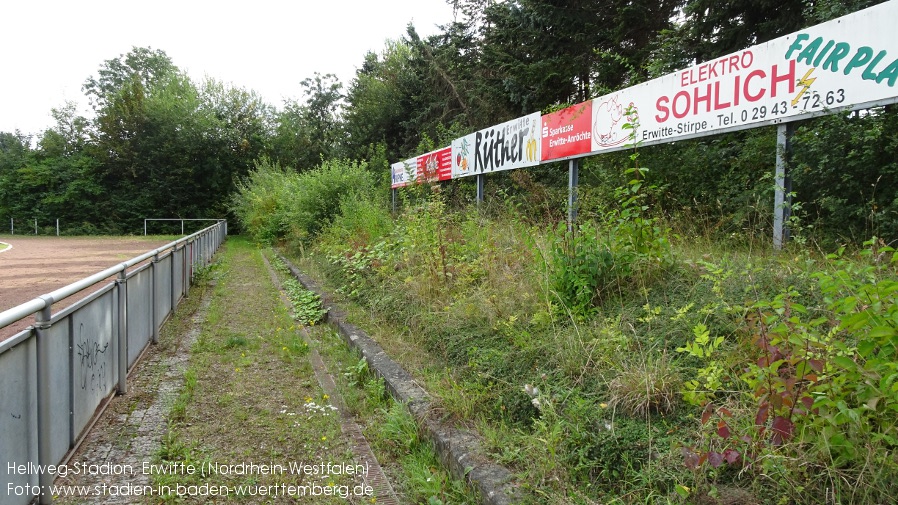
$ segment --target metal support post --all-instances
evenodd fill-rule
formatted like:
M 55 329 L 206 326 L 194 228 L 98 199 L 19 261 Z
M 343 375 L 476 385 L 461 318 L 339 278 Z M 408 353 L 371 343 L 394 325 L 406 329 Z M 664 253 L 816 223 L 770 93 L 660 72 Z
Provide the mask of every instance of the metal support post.
M 476 176 L 476 190 L 477 192 L 476 197 L 476 201 L 479 206 L 484 200 L 484 189 L 485 175 L 482 173 Z
M 392 187 L 391 191 L 392 211 L 394 213 L 395 213 L 397 208 L 397 189 Z
M 60 234 L 59 220 L 57 217 L 56 222 L 56 236 L 58 237 Z
M 568 231 L 572 231 L 577 218 L 578 181 L 579 173 L 579 165 L 578 160 L 573 159 L 569 161 L 568 215 Z
M 773 244 L 774 250 L 780 251 L 791 236 L 787 225 L 791 212 L 791 201 L 792 183 L 789 171 L 789 165 L 791 150 L 791 138 L 794 132 L 794 122 L 777 125 L 777 142 L 775 184 L 774 218 L 773 231 Z
M 34 328 L 36 332 L 37 358 L 37 390 L 38 394 L 37 417 L 38 428 L 37 439 L 39 465 L 49 465 L 57 463 L 52 458 L 51 436 L 52 430 L 50 398 L 49 394 L 51 379 L 51 364 L 50 349 L 47 331 L 51 325 L 51 309 L 54 299 L 45 295 L 41 297 L 46 303 L 44 308 L 36 315 Z M 52 503 L 53 498 L 50 489 L 55 476 L 49 472 L 39 472 L 38 481 L 40 488 L 39 504 L 43 505 Z
M 127 393 L 128 350 L 127 299 L 127 278 L 126 271 L 124 268 L 119 274 L 116 284 L 116 288 L 118 295 L 118 305 L 117 309 L 118 325 L 118 347 L 118 394 L 123 395 Z

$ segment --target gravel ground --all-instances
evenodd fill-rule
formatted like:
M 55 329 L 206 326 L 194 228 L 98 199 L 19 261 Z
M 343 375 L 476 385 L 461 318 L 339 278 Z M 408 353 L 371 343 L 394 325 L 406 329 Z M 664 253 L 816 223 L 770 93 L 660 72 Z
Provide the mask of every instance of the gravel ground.
M 154 237 L 51 237 L 8 235 L 0 235 L 0 242 L 11 245 L 0 252 L 0 312 L 9 309 L 149 251 L 167 244 L 171 240 Z M 0 341 L 25 328 L 33 322 L 33 317 L 0 329 Z M 95 289 L 88 289 L 57 304 L 57 310 L 73 303 Z

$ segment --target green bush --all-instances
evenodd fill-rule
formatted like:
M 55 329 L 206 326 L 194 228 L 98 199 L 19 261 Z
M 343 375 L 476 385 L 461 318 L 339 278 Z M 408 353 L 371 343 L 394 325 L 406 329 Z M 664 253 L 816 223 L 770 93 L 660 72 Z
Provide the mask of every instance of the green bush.
M 262 159 L 255 162 L 255 167 L 245 179 L 238 182 L 236 191 L 231 200 L 230 210 L 237 216 L 243 230 L 247 231 L 257 242 L 270 243 L 286 235 L 287 230 L 284 212 L 286 200 L 289 194 L 288 188 L 296 186 L 297 174 L 267 159 Z
M 242 225 L 257 241 L 265 243 L 286 239 L 291 241 L 306 242 L 316 236 L 340 214 L 342 202 L 349 200 L 361 200 L 373 191 L 374 177 L 367 171 L 365 162 L 335 160 L 325 161 L 316 169 L 302 173 L 296 173 L 266 159 L 256 161 L 255 168 L 246 179 L 238 183 L 236 192 L 231 202 L 231 210 L 236 214 Z
M 621 293 L 635 286 L 644 287 L 652 282 L 655 274 L 671 266 L 674 262 L 668 237 L 670 230 L 661 226 L 659 218 L 649 216 L 643 180 L 647 170 L 634 168 L 624 172 L 634 177 L 628 184 L 615 189 L 615 198 L 619 206 L 608 211 L 602 216 L 600 225 L 588 220 L 572 230 L 565 230 L 562 224 L 556 228 L 550 258 L 550 271 L 552 286 L 560 301 L 573 316 L 582 317 L 590 315 L 595 307 L 610 296 Z
M 890 486 L 898 474 L 898 386 L 898 253 L 874 238 L 856 258 L 847 259 L 843 248 L 802 274 L 816 281 L 807 294 L 790 285 L 771 298 L 760 296 L 743 303 L 721 302 L 717 308 L 740 320 L 740 344 L 724 352 L 724 337 L 712 337 L 702 323 L 695 326 L 695 340 L 679 350 L 702 359 L 706 366 L 696 371 L 697 379 L 686 384 L 685 399 L 703 408 L 704 440 L 698 446 L 685 449 L 686 462 L 691 468 L 730 466 L 749 469 L 775 478 L 816 495 L 831 494 L 838 503 L 887 503 L 896 498 Z M 743 395 L 733 395 L 726 376 L 743 383 Z M 718 269 L 710 274 L 719 280 L 730 274 Z M 801 501 L 799 490 L 792 498 Z

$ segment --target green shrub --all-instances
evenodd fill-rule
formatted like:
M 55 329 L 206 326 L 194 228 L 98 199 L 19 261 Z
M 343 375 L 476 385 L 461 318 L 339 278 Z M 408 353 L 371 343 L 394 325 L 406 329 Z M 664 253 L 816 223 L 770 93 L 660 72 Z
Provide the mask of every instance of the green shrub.
M 246 179 L 238 182 L 235 193 L 232 197 L 230 208 L 240 222 L 242 229 L 249 233 L 257 242 L 270 243 L 285 236 L 287 231 L 287 221 L 284 214 L 285 204 L 289 194 L 289 188 L 296 186 L 297 174 L 267 159 L 263 159 L 255 161 L 255 166 Z
M 237 216 L 243 226 L 257 241 L 265 243 L 286 239 L 296 242 L 306 242 L 316 236 L 340 214 L 342 202 L 346 200 L 362 200 L 359 195 L 368 195 L 374 188 L 374 176 L 367 171 L 365 162 L 335 160 L 325 161 L 316 169 L 298 174 L 262 158 L 256 162 L 255 168 L 246 179 L 238 183 L 236 192 L 231 201 L 231 209 Z
M 642 181 L 647 170 L 635 168 L 625 171 L 635 177 L 625 186 L 620 187 L 615 191 L 619 207 L 608 211 L 602 218 L 601 225 L 588 220 L 572 230 L 566 230 L 561 224 L 556 228 L 549 261 L 552 288 L 560 301 L 574 317 L 586 317 L 593 313 L 594 308 L 611 296 L 622 293 L 636 286 L 643 287 L 653 282 L 656 274 L 672 266 L 674 262 L 668 237 L 670 230 L 662 227 L 658 218 L 648 216 L 648 207 L 644 202 L 646 196 Z
M 741 319 L 742 344 L 726 353 L 722 352 L 723 337 L 712 337 L 703 325 L 696 325 L 695 340 L 679 350 L 704 360 L 706 366 L 697 371 L 698 379 L 687 383 L 685 399 L 703 407 L 702 421 L 706 435 L 700 446 L 686 449 L 686 464 L 692 468 L 730 466 L 749 468 L 820 495 L 830 493 L 838 503 L 887 503 L 896 498 L 889 485 L 898 475 L 898 463 L 893 456 L 898 450 L 898 286 L 898 253 L 875 239 L 867 242 L 857 259 L 845 259 L 844 248 L 804 274 L 816 280 L 812 293 L 801 293 L 791 286 L 770 298 L 760 297 L 742 304 L 723 301 L 719 308 Z M 739 370 L 738 380 L 747 388 L 742 396 L 724 395 L 724 380 L 734 368 Z
M 287 221 L 291 240 L 306 241 L 312 239 L 340 215 L 341 203 L 348 199 L 355 199 L 372 191 L 374 184 L 373 176 L 367 171 L 365 162 L 331 160 L 323 162 L 317 169 L 301 174 L 297 177 L 286 202 L 284 216 Z

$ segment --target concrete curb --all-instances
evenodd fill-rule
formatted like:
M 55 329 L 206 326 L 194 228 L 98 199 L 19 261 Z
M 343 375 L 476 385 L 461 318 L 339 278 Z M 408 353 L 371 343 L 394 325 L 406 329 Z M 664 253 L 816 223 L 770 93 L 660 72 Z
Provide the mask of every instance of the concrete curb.
M 391 359 L 379 345 L 361 329 L 345 321 L 346 314 L 333 301 L 329 294 L 325 292 L 309 277 L 302 273 L 277 251 L 277 256 L 286 264 L 291 272 L 306 289 L 317 293 L 321 297 L 323 306 L 327 310 L 326 321 L 336 327 L 348 345 L 360 351 L 368 363 L 370 369 L 383 378 L 388 392 L 397 400 L 404 403 L 417 420 L 420 428 L 432 442 L 442 461 L 456 478 L 462 479 L 480 492 L 485 505 L 511 505 L 522 501 L 511 471 L 489 460 L 481 448 L 481 437 L 475 431 L 453 427 L 433 412 L 431 397 L 404 368 Z

